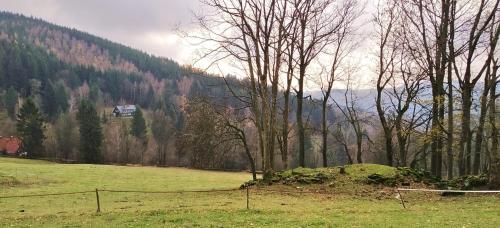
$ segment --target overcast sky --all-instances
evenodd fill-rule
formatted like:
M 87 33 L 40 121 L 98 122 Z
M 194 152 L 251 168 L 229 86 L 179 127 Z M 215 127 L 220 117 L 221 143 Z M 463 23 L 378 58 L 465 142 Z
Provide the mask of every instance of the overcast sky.
M 28 16 L 33 16 L 56 24 L 74 28 L 156 55 L 171 58 L 184 64 L 189 64 L 191 60 L 191 51 L 195 48 L 180 39 L 176 34 L 176 28 L 181 27 L 185 28 L 191 25 L 193 21 L 193 12 L 199 8 L 199 0 L 0 0 L 0 10 L 18 13 Z
M 129 46 L 158 56 L 167 57 L 177 61 L 182 64 L 192 64 L 199 59 L 199 54 L 195 51 L 200 48 L 193 41 L 189 42 L 178 36 L 178 28 L 187 32 L 192 28 L 195 20 L 193 14 L 199 13 L 201 6 L 200 0 L 0 0 L 0 10 L 12 12 L 43 19 L 52 23 L 73 28 Z M 367 68 L 371 63 L 370 55 L 371 51 L 366 49 L 368 42 L 362 42 L 361 46 L 366 47 L 355 50 L 352 59 L 358 62 L 363 66 L 359 78 L 361 83 L 369 85 L 374 73 Z M 234 70 L 223 63 L 217 67 L 213 67 L 208 72 L 220 74 L 233 74 L 238 75 L 242 71 Z M 195 66 L 203 68 L 209 65 L 197 61 Z M 364 14 L 366 20 L 371 14 Z M 314 83 L 310 89 L 317 89 Z M 339 83 L 337 86 L 343 87 Z

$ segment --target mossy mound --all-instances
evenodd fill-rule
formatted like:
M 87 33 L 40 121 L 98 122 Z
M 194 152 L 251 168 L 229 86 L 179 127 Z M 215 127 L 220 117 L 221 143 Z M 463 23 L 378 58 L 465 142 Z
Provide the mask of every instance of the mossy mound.
M 448 189 L 455 189 L 468 190 L 480 187 L 485 187 L 488 183 L 488 179 L 486 175 L 476 176 L 466 176 L 451 180 L 442 180 L 432 175 L 428 171 L 403 167 L 396 168 L 383 165 L 371 164 L 354 164 L 345 166 L 321 168 L 297 168 L 274 173 L 271 179 L 266 181 L 262 179 L 247 182 L 240 187 L 244 188 L 255 185 L 262 186 L 276 185 L 275 188 L 289 188 L 298 189 L 316 192 L 338 192 L 365 195 L 388 190 L 384 188 L 404 187 L 415 188 Z M 389 190 L 384 196 L 391 197 Z
M 329 180 L 335 179 L 336 171 L 332 168 L 320 168 L 316 169 L 306 168 L 295 168 L 297 169 L 288 170 L 276 173 L 272 178 L 272 182 L 275 183 L 279 182 L 280 183 L 289 185 L 298 183 L 299 184 L 322 184 Z
M 277 172 L 273 176 L 270 180 L 266 181 L 262 180 L 252 181 L 245 183 L 242 187 L 257 185 L 270 185 L 274 184 L 293 185 L 317 185 L 328 184 L 329 186 L 338 184 L 343 186 L 366 185 L 379 185 L 385 187 L 392 187 L 404 185 L 409 185 L 412 183 L 422 183 L 428 185 L 439 183 L 439 179 L 432 176 L 429 172 L 408 168 L 396 168 L 383 165 L 373 164 L 354 164 L 338 167 L 316 168 L 298 168 Z
M 397 182 L 398 172 L 396 168 L 382 165 L 372 164 L 354 164 L 338 167 L 316 168 L 297 168 L 274 173 L 273 177 L 269 181 L 260 180 L 248 182 L 241 186 L 244 187 L 255 185 L 270 185 L 274 184 L 291 185 L 318 185 L 327 184 L 330 186 L 336 184 L 354 186 L 352 184 L 359 185 L 359 183 L 366 184 L 381 184 L 389 186 L 394 186 Z

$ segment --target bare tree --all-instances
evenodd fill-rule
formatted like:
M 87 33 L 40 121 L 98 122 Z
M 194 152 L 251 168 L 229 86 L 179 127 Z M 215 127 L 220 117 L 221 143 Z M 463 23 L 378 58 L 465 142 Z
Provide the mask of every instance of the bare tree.
M 499 142 L 498 125 L 496 117 L 498 116 L 496 100 L 500 95 L 500 94 L 497 94 L 497 86 L 500 82 L 500 77 L 498 74 L 498 70 L 500 66 L 496 57 L 493 61 L 494 65 L 491 79 L 491 83 L 489 105 L 489 120 L 491 128 L 491 149 L 490 151 L 492 159 L 491 158 L 490 173 L 490 183 L 491 187 L 496 188 L 500 187 L 500 154 L 498 150 L 499 146 Z
M 484 86 L 483 91 L 480 98 L 480 114 L 478 122 L 478 127 L 476 133 L 474 152 L 474 160 L 472 173 L 477 175 L 480 171 L 481 157 L 483 144 L 484 128 L 486 117 L 487 111 L 489 107 L 488 104 L 488 96 L 490 92 L 490 89 L 496 81 L 495 82 L 497 67 L 494 61 L 494 55 L 500 33 L 500 23 L 495 22 L 495 17 L 493 17 L 489 33 L 489 49 L 488 56 L 485 63 L 486 67 L 486 71 L 484 75 Z
M 282 66 L 282 57 L 285 47 L 285 41 L 289 34 L 291 19 L 295 19 L 290 13 L 288 1 L 265 1 L 251 0 L 247 1 L 233 0 L 205 0 L 204 4 L 213 10 L 212 14 L 199 17 L 199 23 L 208 34 L 203 40 L 216 44 L 217 47 L 209 51 L 206 56 L 215 56 L 216 60 L 231 58 L 240 62 L 245 70 L 249 81 L 249 92 L 248 99 L 244 101 L 249 103 L 258 133 L 259 149 L 263 157 L 264 179 L 269 179 L 273 173 L 273 163 L 276 134 L 276 121 L 278 88 L 280 70 Z
M 286 73 L 285 84 L 283 94 L 283 98 L 282 123 L 281 134 L 278 134 L 277 141 L 278 139 L 281 154 L 282 162 L 286 170 L 288 163 L 288 153 L 289 155 L 288 147 L 290 131 L 290 123 L 289 119 L 290 109 L 290 97 L 292 84 L 294 76 L 294 71 L 296 64 L 294 60 L 295 44 L 296 37 L 295 37 L 297 26 L 293 26 L 294 32 L 292 32 L 287 40 L 286 57 Z
M 352 73 L 347 73 L 346 85 L 346 89 L 344 95 L 344 107 L 340 106 L 338 102 L 334 100 L 334 102 L 343 115 L 346 120 L 351 126 L 355 134 L 356 142 L 356 159 L 357 163 L 363 163 L 362 152 L 363 138 L 366 137 L 366 132 L 364 126 L 363 126 L 367 121 L 366 113 L 359 113 L 361 112 L 360 108 L 357 104 L 357 97 L 354 95 L 352 85 Z
M 403 43 L 399 51 L 399 55 L 397 77 L 392 77 L 390 84 L 391 89 L 387 92 L 394 114 L 394 127 L 396 131 L 396 137 L 398 141 L 399 153 L 399 157 L 398 166 L 407 166 L 408 144 L 409 138 L 414 129 L 422 124 L 422 118 L 423 116 L 419 106 L 416 102 L 417 98 L 422 87 L 425 74 L 420 73 L 412 64 L 412 60 L 406 54 L 406 44 Z M 412 112 L 410 118 L 405 118 L 408 112 Z
M 352 157 L 349 152 L 349 143 L 345 135 L 345 130 L 343 130 L 343 127 L 341 123 L 337 123 L 337 124 L 334 131 L 332 133 L 333 136 L 335 141 L 342 146 L 348 160 L 348 164 L 353 164 L 353 160 Z
M 389 166 L 393 166 L 393 141 L 392 143 L 394 125 L 386 118 L 387 114 L 383 104 L 383 99 L 384 91 L 387 85 L 393 79 L 395 69 L 394 64 L 396 52 L 396 45 L 393 37 L 395 32 L 394 32 L 398 18 L 397 10 L 395 1 L 390 1 L 383 5 L 378 1 L 377 13 L 374 19 L 375 25 L 377 29 L 378 47 L 378 75 L 376 84 L 377 94 L 375 101 L 378 114 L 384 134 L 385 143 L 386 159 Z
M 248 163 L 253 176 L 253 180 L 257 180 L 255 160 L 250 148 L 248 141 L 247 133 L 245 132 L 245 128 L 251 121 L 246 118 L 244 114 L 243 115 L 244 110 L 240 110 L 232 108 L 226 106 L 222 106 L 222 110 L 217 110 L 221 108 L 216 109 L 218 116 L 218 123 L 222 129 L 220 133 L 219 138 L 226 141 L 231 141 L 236 146 L 242 147 L 248 160 Z
M 447 49 L 449 30 L 451 0 L 444 0 L 438 3 L 431 0 L 405 0 L 399 4 L 404 13 L 405 22 L 403 26 L 407 28 L 404 37 L 407 41 L 409 45 L 409 51 L 415 61 L 426 74 L 431 84 L 433 100 L 432 104 L 431 153 L 431 174 L 441 177 L 442 173 L 443 133 L 442 123 L 444 118 L 444 98 L 445 92 L 443 87 L 446 68 L 449 61 L 447 57 Z
M 455 49 L 454 45 L 455 33 L 456 7 L 456 1 L 452 1 L 451 5 L 450 14 L 450 22 L 449 24 L 450 28 L 448 45 L 449 51 L 449 62 L 447 66 L 447 82 L 448 92 L 447 90 L 448 106 L 447 105 L 448 112 L 447 145 L 447 163 L 448 167 L 447 172 L 448 179 L 453 179 L 454 173 L 454 156 L 453 152 L 454 146 L 454 102 L 455 100 L 453 94 L 454 87 L 453 82 L 454 79 L 453 74 L 453 64 L 452 64 L 455 60 Z
M 331 94 L 334 83 L 338 76 L 341 70 L 341 67 L 345 58 L 349 56 L 353 50 L 356 43 L 354 37 L 354 30 L 355 32 L 354 24 L 360 12 L 356 10 L 357 6 L 355 1 L 348 1 L 340 10 L 339 14 L 341 14 L 343 18 L 340 22 L 335 31 L 333 31 L 332 42 L 331 46 L 327 47 L 326 50 L 333 49 L 331 60 L 331 64 L 329 72 L 325 78 L 320 76 L 322 96 L 323 94 L 322 103 L 322 124 L 321 128 L 322 136 L 322 160 L 324 168 L 328 166 L 327 155 L 327 145 L 329 130 L 327 120 L 327 116 L 330 105 Z
M 455 34 L 464 39 L 463 44 L 458 45 L 458 49 L 455 54 L 460 57 L 462 61 L 455 60 L 453 63 L 455 72 L 459 82 L 461 95 L 462 99 L 461 136 L 459 143 L 459 168 L 460 174 L 478 173 L 480 157 L 481 153 L 479 149 L 475 154 L 474 164 L 472 168 L 472 141 L 471 122 L 472 94 L 475 86 L 479 80 L 484 74 L 490 63 L 493 55 L 491 51 L 495 51 L 496 45 L 495 37 L 491 39 L 491 43 L 495 45 L 491 46 L 487 44 L 485 46 L 483 41 L 488 34 L 487 29 L 492 22 L 495 14 L 497 13 L 500 0 L 488 1 L 490 0 L 481 0 L 480 2 L 472 1 L 466 2 L 461 7 L 465 10 L 460 13 L 463 17 L 460 28 L 461 33 Z M 478 57 L 484 55 L 489 49 L 491 54 L 488 54 L 483 63 L 484 64 L 473 66 L 473 62 L 478 63 Z M 473 69 L 479 66 L 475 72 Z
M 294 0 L 294 15 L 298 21 L 298 33 L 296 41 L 296 58 L 298 70 L 297 87 L 295 90 L 297 97 L 297 107 L 296 114 L 299 143 L 299 165 L 305 167 L 305 130 L 303 116 L 304 87 L 307 71 L 313 60 L 319 56 L 325 48 L 335 41 L 336 32 L 341 31 L 341 27 L 349 20 L 352 20 L 353 9 L 356 4 L 355 1 L 347 0 L 342 3 L 332 0 Z

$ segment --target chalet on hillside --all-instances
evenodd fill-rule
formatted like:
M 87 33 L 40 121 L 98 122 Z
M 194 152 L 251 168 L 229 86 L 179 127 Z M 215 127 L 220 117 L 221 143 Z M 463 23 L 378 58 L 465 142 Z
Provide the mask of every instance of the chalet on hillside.
M 123 105 L 121 106 L 115 106 L 112 113 L 114 117 L 128 117 L 133 116 L 136 110 L 136 106 L 134 105 Z

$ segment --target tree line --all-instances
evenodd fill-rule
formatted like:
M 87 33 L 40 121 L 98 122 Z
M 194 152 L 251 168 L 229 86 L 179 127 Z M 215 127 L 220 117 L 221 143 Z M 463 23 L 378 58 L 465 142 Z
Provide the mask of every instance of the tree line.
M 345 145 L 344 151 L 349 151 L 345 129 L 351 128 L 355 153 L 347 153 L 349 163 L 367 162 L 368 152 L 376 154 L 368 160 L 394 166 L 412 166 L 428 169 L 434 176 L 451 178 L 464 175 L 485 173 L 498 175 L 498 139 L 497 106 L 499 76 L 497 43 L 500 32 L 498 0 L 463 1 L 435 1 L 429 0 L 377 1 L 369 23 L 372 29 L 366 29 L 369 34 L 361 35 L 362 14 L 367 13 L 360 1 L 310 0 L 234 1 L 203 0 L 207 13 L 198 16 L 198 23 L 206 34 L 194 37 L 206 44 L 206 56 L 217 61 L 236 61 L 242 73 L 244 90 L 230 92 L 240 102 L 237 108 L 249 110 L 246 117 L 256 132 L 255 136 L 266 179 L 277 169 L 275 155 L 281 154 L 283 168 L 287 168 L 291 138 L 296 138 L 298 166 L 306 166 L 306 136 L 308 117 L 303 111 L 303 100 L 311 100 L 306 95 L 305 86 L 312 84 L 321 90 L 321 124 L 316 134 L 321 136 L 321 158 L 323 167 L 329 165 L 328 149 L 333 141 Z M 371 70 L 375 75 L 375 112 L 371 113 L 359 107 L 354 89 L 360 76 L 360 65 L 353 62 L 356 48 L 364 37 L 369 37 L 375 66 Z M 346 89 L 342 99 L 332 99 L 332 88 L 340 84 Z M 335 105 L 343 121 L 328 121 L 326 117 Z M 291 119 L 290 105 L 295 105 L 295 118 Z M 473 96 L 479 90 L 480 96 Z M 370 125 L 376 129 L 370 132 Z

